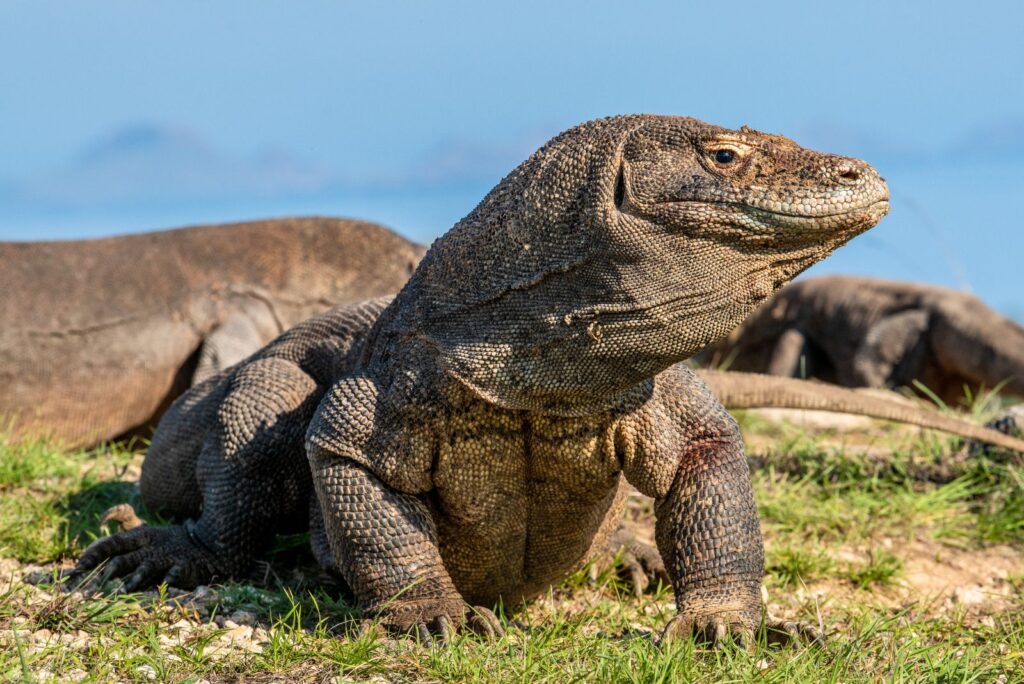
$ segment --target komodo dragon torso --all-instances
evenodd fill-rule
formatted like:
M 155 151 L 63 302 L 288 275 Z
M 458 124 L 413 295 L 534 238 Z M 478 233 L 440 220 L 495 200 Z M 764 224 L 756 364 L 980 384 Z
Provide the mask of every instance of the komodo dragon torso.
M 13 434 L 41 433 L 59 438 L 68 445 L 86 445 L 121 436 L 153 423 L 189 385 L 241 360 L 296 323 L 335 305 L 394 292 L 405 283 L 423 250 L 379 225 L 358 221 L 321 218 L 299 218 L 199 227 L 80 242 L 0 242 L 0 420 L 13 420 Z
M 182 587 L 240 571 L 280 528 L 309 514 L 317 556 L 344 576 L 363 610 L 393 629 L 448 636 L 461 625 L 489 633 L 499 628 L 489 608 L 500 602 L 512 610 L 580 566 L 617 525 L 626 480 L 656 500 L 657 542 L 674 588 L 679 612 L 666 634 L 748 635 L 761 619 L 762 540 L 738 426 L 695 374 L 679 362 L 725 334 L 785 282 L 882 218 L 888 209 L 888 187 L 864 162 L 805 150 L 787 139 L 744 129 L 733 131 L 685 118 L 638 115 L 591 121 L 554 138 L 502 181 L 474 211 L 435 243 L 396 299 L 341 310 L 330 325 L 323 347 L 303 339 L 303 326 L 287 334 L 298 348 L 268 350 L 195 388 L 177 402 L 158 430 L 143 472 L 143 497 L 158 510 L 191 518 L 180 526 L 135 529 L 95 542 L 72 574 L 78 580 L 105 560 L 107 575 L 126 575 L 129 590 L 164 580 Z M 177 489 L 182 472 L 195 483 L 185 497 Z M 311 485 L 317 502 L 307 509 Z
M 727 337 L 699 355 L 703 364 L 724 365 L 731 369 L 795 377 L 814 377 L 849 387 L 913 386 L 915 379 L 952 406 L 964 398 L 965 385 L 973 391 L 1001 386 L 1002 391 L 1024 397 L 1024 328 L 990 309 L 974 296 L 941 287 L 868 278 L 835 276 L 801 280 L 784 288 Z

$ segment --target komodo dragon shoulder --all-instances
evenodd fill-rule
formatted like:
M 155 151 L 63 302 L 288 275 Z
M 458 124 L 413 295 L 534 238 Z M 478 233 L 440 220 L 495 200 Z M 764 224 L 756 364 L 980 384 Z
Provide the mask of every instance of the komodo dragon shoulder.
M 337 304 L 362 300 L 396 291 L 405 283 L 423 250 L 382 226 L 360 221 L 323 218 L 296 218 L 190 228 L 93 240 L 45 242 L 0 242 L 0 419 L 13 422 L 13 437 L 36 433 L 55 437 L 71 447 L 116 438 L 153 424 L 176 396 L 193 384 L 241 360 L 296 323 Z
M 1024 398 L 1024 327 L 999 314 L 972 295 L 937 286 L 859 277 L 832 276 L 801 280 L 786 287 L 725 338 L 700 355 L 702 363 L 736 370 L 794 377 L 813 377 L 850 387 L 924 387 L 952 406 L 965 399 L 965 386 L 976 396 L 983 389 L 999 388 L 1003 392 Z
M 762 619 L 763 546 L 739 429 L 705 383 L 681 362 L 727 333 L 789 279 L 880 220 L 888 210 L 888 188 L 872 167 L 861 161 L 807 150 L 780 136 L 720 128 L 690 118 L 636 115 L 590 121 L 551 140 L 497 185 L 469 215 L 436 241 L 403 289 L 381 312 L 360 341 L 338 345 L 329 387 L 295 359 L 259 358 L 191 390 L 158 428 L 154 450 L 167 430 L 194 455 L 177 460 L 200 494 L 201 507 L 154 500 L 155 508 L 191 517 L 181 525 L 158 529 L 144 526 L 95 542 L 72 573 L 76 581 L 104 562 L 107 575 L 127 575 L 129 590 L 164 580 L 183 587 L 238 572 L 264 548 L 271 533 L 307 514 L 318 559 L 344 576 L 362 610 L 391 629 L 447 638 L 460 628 L 492 633 L 502 629 L 491 610 L 499 602 L 511 611 L 562 579 L 603 547 L 618 524 L 626 481 L 656 499 L 657 540 L 679 609 L 664 634 L 749 637 Z M 282 469 L 305 452 L 309 473 L 283 477 Z

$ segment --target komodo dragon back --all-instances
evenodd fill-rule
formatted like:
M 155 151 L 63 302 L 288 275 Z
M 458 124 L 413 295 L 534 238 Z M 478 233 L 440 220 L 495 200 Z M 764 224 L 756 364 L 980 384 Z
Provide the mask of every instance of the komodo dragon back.
M 0 242 L 0 419 L 13 421 L 13 435 L 40 434 L 55 437 L 70 446 L 92 444 L 152 425 L 174 398 L 192 384 L 250 355 L 285 329 L 336 304 L 357 301 L 394 292 L 404 284 L 422 254 L 422 249 L 376 223 L 328 218 L 297 218 L 187 228 L 93 240 L 42 242 Z

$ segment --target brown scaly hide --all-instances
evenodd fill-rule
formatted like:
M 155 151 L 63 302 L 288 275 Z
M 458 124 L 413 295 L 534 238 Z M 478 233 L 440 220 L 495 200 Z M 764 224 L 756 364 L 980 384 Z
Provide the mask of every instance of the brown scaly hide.
M 94 240 L 50 242 L 0 242 L 0 419 L 13 420 L 13 435 L 38 434 L 56 437 L 70 446 L 94 444 L 154 424 L 173 399 L 193 383 L 244 358 L 292 325 L 332 306 L 394 292 L 405 283 L 423 250 L 379 225 L 358 221 L 323 218 L 298 218 L 190 228 Z
M 725 338 L 700 355 L 701 362 L 712 366 L 727 365 L 730 369 L 795 377 L 813 377 L 850 387 L 913 387 L 917 380 L 952 406 L 963 400 L 965 386 L 974 393 L 999 386 L 1004 393 L 1024 397 L 1024 329 L 968 294 L 936 286 L 859 277 L 834 276 L 803 280 L 786 287 Z
M 879 220 L 888 209 L 888 189 L 865 162 L 805 150 L 785 139 L 748 130 L 732 131 L 682 117 L 624 116 L 587 123 L 556 137 L 502 181 L 473 212 L 434 244 L 409 282 L 372 325 L 359 326 L 370 310 L 340 309 L 330 313 L 344 329 L 344 360 L 332 385 L 304 369 L 311 363 L 255 358 L 182 398 L 159 428 L 142 477 L 163 458 L 196 477 L 190 507 L 174 512 L 199 517 L 169 531 L 140 528 L 98 542 L 81 558 L 76 578 L 107 558 L 133 589 L 165 578 L 194 583 L 238 571 L 268 539 L 267 500 L 300 512 L 303 503 L 283 476 L 299 458 L 303 447 L 294 441 L 314 401 L 319 402 L 305 438 L 316 501 L 309 516 L 317 558 L 344 576 L 364 611 L 394 629 L 446 636 L 462 626 L 490 634 L 501 629 L 490 610 L 499 601 L 512 610 L 582 565 L 617 526 L 625 480 L 657 499 L 657 542 L 673 584 L 679 613 L 667 633 L 748 634 L 760 620 L 761 538 L 738 427 L 697 376 L 678 362 L 727 332 L 785 281 Z M 161 435 L 184 450 L 171 459 Z M 254 540 L 252 519 L 262 531 Z

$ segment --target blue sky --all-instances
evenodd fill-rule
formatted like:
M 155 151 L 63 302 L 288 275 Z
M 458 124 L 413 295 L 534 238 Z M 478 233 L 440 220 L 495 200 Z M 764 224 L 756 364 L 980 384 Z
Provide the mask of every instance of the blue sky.
M 880 226 L 850 244 L 814 271 L 860 273 L 933 282 L 971 290 L 1005 312 L 1024 317 L 1024 225 L 1018 207 L 1024 182 L 1024 2 L 714 3 L 658 2 L 267 2 L 63 2 L 7 0 L 0 7 L 0 239 L 49 239 L 92 236 L 196 223 L 289 214 L 327 213 L 375 219 L 426 242 L 469 211 L 491 185 L 551 134 L 595 116 L 629 112 L 687 114 L 730 127 L 744 124 L 787 135 L 808 146 L 867 158 L 890 180 L 894 209 Z

